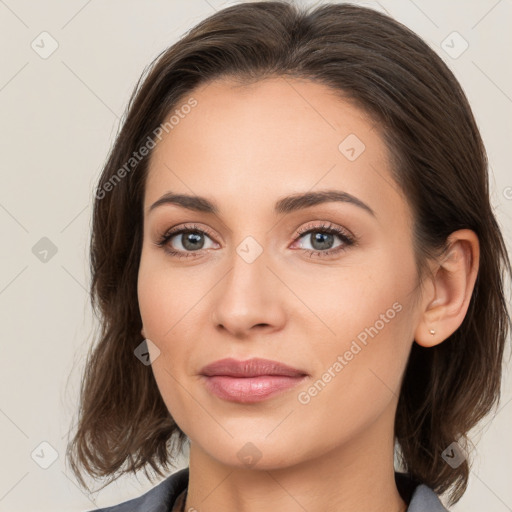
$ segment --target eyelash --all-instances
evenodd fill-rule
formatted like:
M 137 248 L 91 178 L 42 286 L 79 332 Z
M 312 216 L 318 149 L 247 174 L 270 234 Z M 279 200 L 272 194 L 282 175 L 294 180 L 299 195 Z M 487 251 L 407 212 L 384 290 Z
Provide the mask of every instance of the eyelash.
M 331 224 L 321 224 L 321 225 L 302 228 L 297 232 L 294 242 L 295 242 L 307 234 L 314 232 L 319 232 L 337 235 L 342 240 L 343 244 L 333 249 L 322 251 L 307 249 L 299 249 L 309 253 L 312 258 L 315 254 L 319 257 L 331 256 L 344 251 L 349 247 L 356 245 L 356 239 L 344 230 Z M 208 230 L 194 224 L 190 225 L 184 225 L 177 228 L 173 228 L 161 235 L 155 245 L 163 248 L 169 256 L 181 258 L 195 257 L 201 253 L 201 250 L 184 252 L 171 249 L 167 246 L 168 241 L 175 236 L 180 234 L 193 232 L 206 235 L 212 239 L 214 238 Z

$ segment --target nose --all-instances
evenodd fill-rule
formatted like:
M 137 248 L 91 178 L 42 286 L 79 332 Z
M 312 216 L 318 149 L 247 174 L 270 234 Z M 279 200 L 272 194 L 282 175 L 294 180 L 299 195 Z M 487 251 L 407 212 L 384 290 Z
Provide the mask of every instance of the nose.
M 248 260 L 234 252 L 230 269 L 221 281 L 215 288 L 216 292 L 213 297 L 213 310 L 212 317 L 215 328 L 227 331 L 237 338 L 247 338 L 255 331 L 269 333 L 283 328 L 286 319 L 285 314 L 286 308 L 284 302 L 286 298 L 283 285 L 276 276 L 276 271 L 269 268 L 269 258 L 264 250 L 254 261 Z

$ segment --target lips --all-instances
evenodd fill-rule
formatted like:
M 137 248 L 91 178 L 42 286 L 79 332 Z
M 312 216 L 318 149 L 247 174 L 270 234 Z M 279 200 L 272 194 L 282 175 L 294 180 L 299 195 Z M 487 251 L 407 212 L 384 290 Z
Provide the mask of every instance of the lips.
M 254 358 L 244 361 L 238 361 L 232 358 L 228 358 L 217 361 L 206 366 L 200 371 L 201 375 L 208 376 L 223 376 L 247 378 L 251 377 L 268 376 L 302 377 L 308 374 L 305 372 L 279 362 L 266 359 Z
M 202 369 L 201 373 L 206 389 L 212 394 L 222 399 L 233 402 L 246 403 L 260 402 L 297 385 L 307 377 L 307 373 L 279 362 L 265 359 L 255 358 L 244 361 L 239 361 L 229 358 L 209 364 Z

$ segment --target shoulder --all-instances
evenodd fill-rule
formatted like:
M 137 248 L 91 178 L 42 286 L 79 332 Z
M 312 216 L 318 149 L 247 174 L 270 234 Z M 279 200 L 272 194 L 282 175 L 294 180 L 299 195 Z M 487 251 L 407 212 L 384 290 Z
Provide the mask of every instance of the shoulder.
M 435 492 L 431 488 L 412 479 L 408 474 L 402 473 L 395 473 L 395 480 L 399 491 L 402 497 L 409 505 L 406 512 L 449 512 L 444 506 Z
M 424 485 L 418 485 L 415 490 L 407 512 L 448 512 L 448 511 L 441 502 L 438 496 L 431 488 Z
M 448 512 L 437 496 L 432 489 L 425 485 L 421 484 L 416 487 L 412 499 L 406 512 Z
M 188 484 L 189 470 L 185 468 L 171 475 L 141 496 L 137 498 L 109 507 L 88 512 L 166 512 L 171 509 L 177 497 L 180 493 Z

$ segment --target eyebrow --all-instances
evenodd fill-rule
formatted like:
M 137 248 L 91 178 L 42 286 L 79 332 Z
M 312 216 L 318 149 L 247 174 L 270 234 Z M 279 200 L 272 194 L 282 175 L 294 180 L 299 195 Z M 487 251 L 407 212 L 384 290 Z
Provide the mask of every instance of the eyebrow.
M 278 200 L 273 207 L 276 214 L 284 214 L 293 212 L 302 209 L 329 202 L 339 202 L 352 204 L 366 211 L 376 218 L 375 212 L 365 203 L 356 197 L 346 192 L 335 190 L 324 190 L 326 191 L 300 193 L 287 196 Z M 199 196 L 168 192 L 161 197 L 149 207 L 148 213 L 160 206 L 167 204 L 173 204 L 194 211 L 218 215 L 219 209 L 215 203 L 206 198 Z

